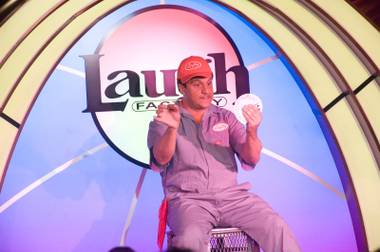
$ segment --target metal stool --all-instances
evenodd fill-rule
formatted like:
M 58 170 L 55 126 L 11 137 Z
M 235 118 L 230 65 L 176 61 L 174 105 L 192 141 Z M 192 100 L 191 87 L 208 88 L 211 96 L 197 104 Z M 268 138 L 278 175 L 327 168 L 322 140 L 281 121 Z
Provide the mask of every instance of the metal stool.
M 245 232 L 238 228 L 215 228 L 211 230 L 211 235 L 208 248 L 208 252 L 233 252 L 237 251 L 252 252 L 259 252 L 260 250 L 258 243 L 250 238 Z M 174 235 L 170 230 L 167 237 L 168 241 L 168 246 L 171 247 L 171 241 Z

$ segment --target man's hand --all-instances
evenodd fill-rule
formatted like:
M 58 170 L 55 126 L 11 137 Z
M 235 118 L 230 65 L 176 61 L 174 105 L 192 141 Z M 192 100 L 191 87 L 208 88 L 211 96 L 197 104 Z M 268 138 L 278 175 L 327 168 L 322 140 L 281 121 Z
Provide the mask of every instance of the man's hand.
M 262 114 L 258 107 L 253 105 L 247 105 L 242 108 L 243 112 L 243 115 L 247 122 L 247 131 L 248 133 L 253 131 L 254 132 L 256 133 L 257 129 L 260 124 L 262 120 Z
M 246 140 L 244 144 L 244 147 L 241 153 L 242 158 L 248 163 L 253 164 L 257 164 L 260 158 L 261 148 L 262 150 L 262 145 L 260 139 L 258 138 L 257 131 L 262 119 L 262 114 L 258 107 L 251 105 L 247 105 L 242 108 L 243 112 L 243 116 L 246 118 L 247 124 L 246 130 L 247 134 Z
M 179 108 L 177 105 L 173 104 L 167 104 L 169 105 L 164 104 L 160 104 L 157 109 L 155 119 L 156 120 L 165 124 L 170 128 L 175 129 L 179 128 L 180 119 L 180 115 Z
M 155 118 L 154 119 L 167 125 L 168 127 L 165 132 L 155 144 L 153 147 L 153 153 L 156 160 L 159 164 L 164 165 L 168 164 L 172 158 L 174 154 L 176 146 L 176 140 L 177 130 L 179 126 L 180 121 L 180 117 L 179 106 L 172 104 L 167 105 L 163 104 L 160 104 L 157 109 Z

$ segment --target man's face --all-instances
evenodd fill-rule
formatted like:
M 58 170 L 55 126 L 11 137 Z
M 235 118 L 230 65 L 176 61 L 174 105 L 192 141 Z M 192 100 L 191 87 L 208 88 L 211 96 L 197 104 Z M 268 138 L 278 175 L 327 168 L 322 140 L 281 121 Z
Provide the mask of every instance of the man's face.
M 210 105 L 212 101 L 213 95 L 213 91 L 212 76 L 208 78 L 200 77 L 194 78 L 184 84 L 180 84 L 180 90 L 183 95 L 183 99 L 191 109 L 207 109 Z

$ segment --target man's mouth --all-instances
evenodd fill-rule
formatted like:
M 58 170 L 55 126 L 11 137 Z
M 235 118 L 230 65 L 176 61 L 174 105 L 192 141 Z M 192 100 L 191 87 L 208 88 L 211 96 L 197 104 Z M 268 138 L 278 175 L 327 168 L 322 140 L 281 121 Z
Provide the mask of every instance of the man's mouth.
M 213 97 L 209 96 L 203 96 L 201 97 L 200 98 L 200 99 L 205 100 L 209 100 Z

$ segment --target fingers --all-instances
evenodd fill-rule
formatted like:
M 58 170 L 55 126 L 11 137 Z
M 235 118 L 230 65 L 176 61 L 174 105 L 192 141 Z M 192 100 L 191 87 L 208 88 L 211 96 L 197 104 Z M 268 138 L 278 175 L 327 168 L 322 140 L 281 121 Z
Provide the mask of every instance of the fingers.
M 162 104 L 158 105 L 154 119 L 155 120 L 162 122 L 169 120 L 172 120 L 179 121 L 180 114 L 178 105 L 173 104 L 161 103 Z
M 158 106 L 156 112 L 157 114 L 162 112 L 167 109 L 167 105 L 162 103 L 159 105 Z
M 158 105 L 157 110 L 157 111 L 161 112 L 167 109 L 167 110 L 178 111 L 179 109 L 178 105 L 174 104 L 170 104 L 162 103 Z
M 259 107 L 258 106 L 258 105 L 249 104 L 242 107 L 244 108 L 241 109 L 245 110 L 248 110 L 253 112 L 254 111 L 260 111 Z
M 257 106 L 251 105 L 245 105 L 242 110 L 244 118 L 246 119 L 248 123 L 257 124 L 259 124 L 260 123 L 262 119 L 262 115 L 261 112 Z
M 154 116 L 154 120 L 160 122 L 164 123 L 164 121 L 161 117 L 157 116 Z
M 176 112 L 180 110 L 179 109 L 178 105 L 174 104 L 168 104 L 167 107 L 168 110 Z
M 167 111 L 172 112 L 179 112 L 179 108 L 178 105 L 172 104 L 161 104 L 157 106 L 156 114 L 158 115 L 162 113 Z
M 158 106 L 156 111 L 156 115 L 159 117 L 168 110 L 167 105 L 162 103 L 159 105 Z
M 252 123 L 257 121 L 260 119 L 256 116 L 252 115 L 252 114 L 245 111 L 243 111 L 243 115 L 247 121 L 248 123 Z
M 261 115 L 261 111 L 260 110 L 257 106 L 253 105 L 246 105 L 242 108 L 243 114 L 244 112 L 254 115 Z

